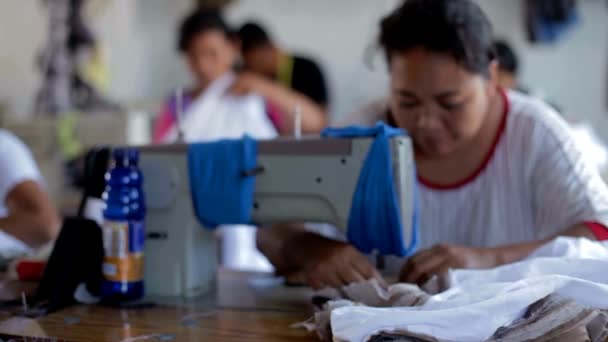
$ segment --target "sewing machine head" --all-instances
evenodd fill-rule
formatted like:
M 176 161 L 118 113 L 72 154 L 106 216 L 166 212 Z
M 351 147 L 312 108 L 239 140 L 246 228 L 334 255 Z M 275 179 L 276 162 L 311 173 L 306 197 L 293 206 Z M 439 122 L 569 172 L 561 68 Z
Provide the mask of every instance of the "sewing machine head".
M 256 178 L 252 223 L 260 226 L 282 222 L 324 222 L 333 224 L 342 230 L 346 229 L 352 198 L 358 181 L 358 177 L 372 140 L 367 138 L 355 139 L 317 139 L 260 141 L 258 145 L 258 164 L 264 169 Z M 144 147 L 140 149 L 141 159 L 140 163 L 144 176 L 144 185 L 148 209 L 146 224 L 147 236 L 145 248 L 145 282 L 147 294 L 191 297 L 206 292 L 213 286 L 218 263 L 219 253 L 214 232 L 201 227 L 194 214 L 190 194 L 186 145 Z M 406 137 L 396 137 L 391 140 L 394 179 L 403 220 L 403 235 L 406 239 L 411 236 L 413 206 L 411 193 L 414 182 L 414 164 L 410 139 Z

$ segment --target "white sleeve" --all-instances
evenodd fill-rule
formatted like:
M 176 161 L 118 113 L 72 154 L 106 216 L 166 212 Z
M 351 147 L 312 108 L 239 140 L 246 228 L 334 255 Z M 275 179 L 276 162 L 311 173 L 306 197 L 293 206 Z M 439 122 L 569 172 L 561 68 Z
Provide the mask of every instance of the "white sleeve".
M 22 182 L 30 180 L 39 181 L 41 180 L 40 172 L 29 149 L 16 137 L 9 132 L 0 130 L 0 208 L 4 207 L 8 195 L 13 188 Z
M 608 189 L 605 183 L 601 178 L 598 169 L 586 160 L 580 148 L 576 143 L 570 127 L 555 113 L 552 110 L 535 122 L 532 131 L 532 145 L 530 151 L 532 176 L 530 185 L 532 189 L 535 221 L 536 228 L 540 230 L 540 237 L 547 237 L 574 226 L 586 222 L 596 222 L 608 227 Z

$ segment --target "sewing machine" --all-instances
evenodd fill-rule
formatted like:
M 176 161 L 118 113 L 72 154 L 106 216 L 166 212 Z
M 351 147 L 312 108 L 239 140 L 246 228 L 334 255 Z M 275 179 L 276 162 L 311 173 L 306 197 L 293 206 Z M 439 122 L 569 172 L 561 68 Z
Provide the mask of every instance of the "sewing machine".
M 357 139 L 327 139 L 316 138 L 297 140 L 284 139 L 258 142 L 258 164 L 261 172 L 257 175 L 252 219 L 255 224 L 260 226 L 278 222 L 322 222 L 331 223 L 343 230 L 347 227 L 351 202 L 356 186 L 360 170 L 367 155 L 372 140 L 367 138 Z M 145 248 L 145 284 L 147 294 L 151 295 L 192 297 L 209 291 L 214 285 L 219 253 L 217 240 L 213 231 L 201 227 L 194 214 L 190 194 L 186 145 L 146 146 L 140 149 L 140 163 L 144 176 L 144 185 L 148 210 L 146 224 L 147 236 Z M 411 236 L 413 206 L 411 194 L 414 181 L 413 169 L 414 165 L 411 142 L 406 136 L 391 139 L 391 146 L 395 183 L 403 219 L 404 239 Z

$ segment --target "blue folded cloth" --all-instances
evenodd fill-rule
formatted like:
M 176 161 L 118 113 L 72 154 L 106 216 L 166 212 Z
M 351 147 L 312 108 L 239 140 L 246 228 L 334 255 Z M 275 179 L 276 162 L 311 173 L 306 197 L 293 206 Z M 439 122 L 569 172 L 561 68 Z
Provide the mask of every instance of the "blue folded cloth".
M 254 196 L 255 176 L 244 176 L 245 172 L 256 168 L 257 158 L 257 142 L 246 135 L 242 140 L 226 140 L 208 143 L 197 143 L 189 145 L 188 152 L 188 163 L 191 193 L 192 201 L 196 215 L 202 225 L 209 229 L 215 229 L 218 225 L 231 224 L 250 224 Z
M 414 214 L 412 218 L 412 234 L 409 246 L 405 246 L 400 209 L 394 183 L 390 145 L 390 137 L 406 134 L 404 130 L 393 128 L 379 121 L 374 127 L 363 127 L 355 126 L 337 129 L 333 128 L 325 129 L 322 133 L 322 137 L 342 138 L 375 137 L 360 173 L 354 196 L 352 201 L 347 230 L 347 239 L 363 253 L 370 253 L 376 251 L 384 255 L 409 256 L 415 252 L 418 244 L 418 209 L 416 176 L 414 178 L 413 193 L 411 194 L 414 205 Z

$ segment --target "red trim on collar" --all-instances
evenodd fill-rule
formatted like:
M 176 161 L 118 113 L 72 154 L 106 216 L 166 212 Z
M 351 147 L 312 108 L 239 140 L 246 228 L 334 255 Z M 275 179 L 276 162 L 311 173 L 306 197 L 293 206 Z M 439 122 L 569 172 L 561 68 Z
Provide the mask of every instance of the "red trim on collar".
M 594 222 L 586 222 L 584 223 L 583 223 L 594 235 L 598 241 L 603 241 L 608 240 L 608 228 L 602 224 Z

